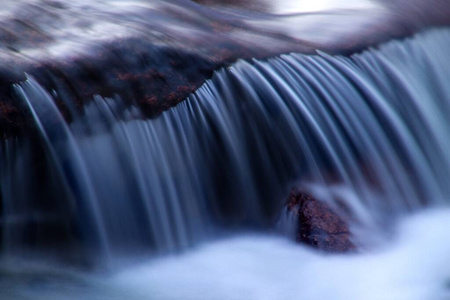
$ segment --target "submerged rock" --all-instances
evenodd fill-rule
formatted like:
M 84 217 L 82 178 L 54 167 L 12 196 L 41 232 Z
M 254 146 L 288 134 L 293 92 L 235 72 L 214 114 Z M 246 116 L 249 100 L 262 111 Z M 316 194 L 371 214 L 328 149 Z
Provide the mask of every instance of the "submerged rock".
M 298 189 L 292 189 L 289 196 L 287 204 L 288 210 L 294 212 L 297 217 L 297 222 L 296 241 L 329 252 L 348 252 L 356 249 L 351 240 L 351 236 L 347 223 L 324 203 L 316 199 L 308 193 Z

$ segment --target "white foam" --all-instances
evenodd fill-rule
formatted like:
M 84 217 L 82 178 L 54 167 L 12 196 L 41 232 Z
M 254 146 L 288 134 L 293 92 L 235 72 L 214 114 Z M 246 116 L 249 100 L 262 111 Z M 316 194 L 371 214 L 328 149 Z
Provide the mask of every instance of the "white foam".
M 338 0 L 318 0 L 314 1 L 302 0 L 282 0 L 280 1 L 267 1 L 267 4 L 271 6 L 275 13 L 282 14 L 294 13 L 307 12 L 313 12 L 330 10 L 337 9 L 369 9 L 380 8 L 377 2 L 365 0 L 348 0 L 344 1 Z
M 212 243 L 184 255 L 162 258 L 123 272 L 114 277 L 111 282 L 117 287 L 130 291 L 136 299 L 272 299 L 340 299 L 345 300 L 358 299 L 419 299 L 450 299 L 450 289 L 446 285 L 450 279 L 450 232 L 446 229 L 450 218 L 450 210 L 428 212 L 409 218 L 401 223 L 398 229 L 398 237 L 386 245 L 384 249 L 374 253 L 346 255 L 323 255 L 278 237 L 244 235 Z
M 262 300 L 269 299 L 285 300 L 296 299 L 319 300 L 362 300 L 431 300 L 450 299 L 450 233 L 447 228 L 450 218 L 450 209 L 438 211 L 429 211 L 406 219 L 398 226 L 396 238 L 386 243 L 384 247 L 375 252 L 341 255 L 326 255 L 276 236 L 243 234 L 228 239 L 211 242 L 181 255 L 166 256 L 148 261 L 105 277 L 105 274 L 80 274 L 69 268 L 60 268 L 13 261 L 9 265 L 2 265 L 1 272 L 9 274 L 0 281 L 0 299 L 107 299 L 155 299 L 159 300 L 190 299 Z

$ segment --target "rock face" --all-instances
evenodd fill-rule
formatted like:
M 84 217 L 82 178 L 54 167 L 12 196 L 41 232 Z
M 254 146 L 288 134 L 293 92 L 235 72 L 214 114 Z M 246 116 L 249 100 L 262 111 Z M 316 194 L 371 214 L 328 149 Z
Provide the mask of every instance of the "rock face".
M 298 14 L 289 17 L 254 11 L 240 11 L 239 8 L 252 8 L 254 1 L 229 0 L 204 0 L 130 1 L 125 6 L 123 1 L 105 1 L 95 2 L 84 0 L 73 2 L 58 0 L 26 0 L 10 2 L 1 7 L 0 40 L 0 138 L 4 138 L 29 133 L 32 126 L 11 85 L 25 80 L 25 73 L 38 79 L 40 84 L 54 97 L 56 103 L 70 123 L 70 105 L 79 110 L 96 95 L 107 97 L 120 96 L 126 103 L 139 106 L 147 117 L 153 117 L 183 100 L 213 74 L 214 70 L 227 66 L 238 59 L 263 58 L 291 52 L 314 54 L 317 49 L 330 53 L 350 54 L 390 39 L 407 36 L 424 28 L 450 23 L 449 6 L 441 0 L 433 0 L 441 5 L 427 4 L 429 8 L 417 23 L 416 18 L 398 18 L 397 12 L 404 6 L 392 4 L 385 9 L 343 13 L 339 11 L 326 14 L 326 27 L 320 14 Z M 217 8 L 212 4 L 229 4 L 233 6 L 232 10 Z M 339 26 L 349 23 L 353 26 Z
M 287 204 L 288 209 L 298 215 L 297 224 L 296 240 L 301 243 L 329 252 L 349 252 L 355 250 L 355 247 L 351 240 L 351 235 L 347 224 L 334 212 L 326 205 L 305 192 L 298 189 L 292 189 L 289 196 Z
M 95 94 L 104 97 L 120 97 L 126 104 L 139 106 L 146 118 L 152 118 L 183 100 L 210 78 L 215 70 L 230 64 L 239 58 L 266 57 L 292 51 L 313 53 L 313 49 L 291 38 L 275 36 L 268 37 L 266 32 L 256 32 L 239 21 L 226 19 L 224 15 L 187 0 L 159 1 L 134 1 L 123 7 L 116 1 L 96 3 L 81 0 L 77 2 L 25 0 L 0 8 L 3 17 L 0 23 L 0 72 L 0 139 L 28 134 L 33 128 L 33 122 L 24 110 L 12 86 L 26 79 L 26 74 L 35 78 L 54 99 L 67 121 L 71 122 L 71 110 L 82 111 L 84 105 L 92 100 Z M 244 34 L 252 35 L 255 42 L 234 38 Z

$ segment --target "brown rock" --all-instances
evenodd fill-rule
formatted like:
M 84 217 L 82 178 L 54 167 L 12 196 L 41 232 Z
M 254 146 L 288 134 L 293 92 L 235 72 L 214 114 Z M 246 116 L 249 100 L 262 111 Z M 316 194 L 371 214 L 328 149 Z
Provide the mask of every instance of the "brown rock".
M 298 217 L 298 227 L 296 237 L 297 241 L 328 252 L 347 252 L 355 250 L 355 247 L 351 240 L 351 235 L 348 228 L 348 224 L 343 220 L 325 204 L 304 191 L 296 189 L 292 189 L 288 199 L 287 206 L 290 211 L 294 211 Z

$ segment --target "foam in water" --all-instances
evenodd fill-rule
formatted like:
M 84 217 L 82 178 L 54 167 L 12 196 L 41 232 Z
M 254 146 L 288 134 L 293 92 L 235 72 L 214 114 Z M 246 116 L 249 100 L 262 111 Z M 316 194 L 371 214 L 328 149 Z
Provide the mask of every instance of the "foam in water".
M 398 236 L 381 250 L 370 253 L 346 256 L 322 255 L 305 248 L 300 247 L 280 238 L 256 235 L 244 235 L 206 245 L 193 252 L 182 256 L 163 259 L 125 271 L 112 279 L 117 285 L 137 291 L 137 298 L 151 295 L 161 299 L 338 299 L 347 300 L 356 299 L 448 299 L 450 292 L 448 284 L 450 273 L 448 268 L 450 251 L 449 234 L 445 228 L 450 216 L 449 210 L 427 212 L 404 220 L 398 228 Z
M 172 256 L 140 262 L 138 266 L 127 268 L 112 275 L 98 274 L 85 274 L 60 268 L 30 263 L 23 265 L 17 262 L 8 268 L 3 267 L 0 271 L 10 277 L 0 283 L 1 293 L 6 299 L 124 299 L 163 299 L 167 300 L 182 299 L 246 299 L 250 300 L 273 299 L 334 299 L 351 300 L 368 299 L 399 300 L 450 299 L 449 270 L 450 237 L 446 226 L 450 217 L 450 210 L 424 212 L 404 219 L 396 229 L 395 238 L 378 250 L 356 255 L 323 255 L 276 236 L 252 234 L 242 234 L 226 239 L 210 242 L 182 255 Z
M 275 2 L 268 1 L 267 5 L 271 6 L 274 13 L 281 14 L 288 14 L 304 12 L 313 12 L 330 11 L 334 9 L 374 9 L 378 8 L 377 1 L 370 1 L 366 0 L 362 1 L 352 1 L 320 0 L 312 2 L 310 1 L 303 1 L 284 0 Z

